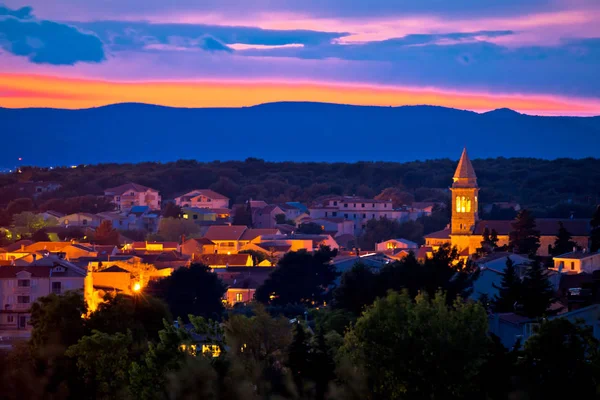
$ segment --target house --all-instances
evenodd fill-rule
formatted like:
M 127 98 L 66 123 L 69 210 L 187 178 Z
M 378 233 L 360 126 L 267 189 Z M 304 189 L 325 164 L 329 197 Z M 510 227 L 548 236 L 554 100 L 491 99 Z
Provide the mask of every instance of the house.
M 401 221 L 413 220 L 419 217 L 420 213 L 407 208 L 401 209 L 394 209 L 392 200 L 382 200 L 370 199 L 353 196 L 333 196 L 325 199 L 312 205 L 309 209 L 310 216 L 315 219 L 334 217 L 340 217 L 352 222 L 355 235 L 360 235 L 365 228 L 369 220 L 386 218 Z
M 167 251 L 179 251 L 179 244 L 176 242 L 150 242 L 146 241 L 144 242 L 134 242 L 130 244 L 123 247 L 123 251 L 130 251 L 136 253 L 164 252 Z
M 60 217 L 58 220 L 59 226 L 64 227 L 90 227 L 95 228 L 99 226 L 103 219 L 103 218 L 94 214 L 88 213 L 75 213 Z
M 194 238 L 186 240 L 181 246 L 181 250 L 182 254 L 189 256 L 192 260 L 196 260 L 199 255 L 206 254 L 215 254 L 217 249 L 216 244 L 207 238 L 203 237 L 204 238 Z
M 314 218 L 316 219 L 307 218 L 303 219 L 302 223 L 312 223 L 316 224 L 320 226 L 324 233 L 330 234 L 335 237 L 347 234 L 354 235 L 354 223 L 351 221 L 341 217 L 324 217 L 322 218 Z
M 120 212 L 113 211 L 105 212 L 98 213 L 95 215 L 103 220 L 107 220 L 111 222 L 113 228 L 120 230 L 131 230 L 135 229 L 133 226 L 133 218 L 131 218 L 127 215 Z
M 275 268 L 230 268 L 223 270 L 216 271 L 222 280 L 227 286 L 227 291 L 224 297 L 224 301 L 227 305 L 232 306 L 239 303 L 247 303 L 252 302 L 257 288 L 261 286 Z
M 431 216 L 432 213 L 435 207 L 445 208 L 445 204 L 444 203 L 436 202 L 413 202 L 410 206 L 411 209 L 416 212 L 420 214 L 420 216 Z
M 295 205 L 300 203 L 283 203 L 277 205 L 284 213 L 286 221 L 287 220 L 295 221 L 299 217 L 304 214 L 307 214 L 307 210 L 306 207 L 302 207 Z
M 74 290 L 83 289 L 86 272 L 72 264 L 54 259 L 50 266 L 0 266 L 0 336 L 3 332 L 30 331 L 32 327 L 28 324 L 30 317 L 30 307 L 39 298 L 53 293 L 59 295 L 68 290 Z
M 197 257 L 197 261 L 213 269 L 217 269 L 233 267 L 253 267 L 253 262 L 251 254 L 202 254 Z
M 246 245 L 252 241 L 256 241 L 260 237 L 264 235 L 276 235 L 281 233 L 276 229 L 253 229 L 240 225 L 234 225 L 230 226 L 210 226 L 203 237 L 213 242 L 216 246 L 216 252 L 219 254 L 236 254 Z
M 247 229 L 247 226 L 237 225 L 233 225 L 231 226 L 210 226 L 204 236 L 207 239 L 214 243 L 216 246 L 217 253 L 222 254 L 236 254 L 241 248 L 239 241 L 241 237 Z
M 207 208 L 189 207 L 182 207 L 182 216 L 184 219 L 188 219 L 193 221 L 199 224 L 209 222 L 217 222 L 217 213 L 213 210 Z
M 127 214 L 129 221 L 129 229 L 140 230 L 153 233 L 157 232 L 161 218 L 161 216 L 158 210 L 154 210 L 149 206 L 133 206 Z
M 105 196 L 109 197 L 115 205 L 118 210 L 128 210 L 135 206 L 147 206 L 153 210 L 160 210 L 161 206 L 161 196 L 157 190 L 141 185 L 134 183 L 128 183 L 105 190 Z
M 376 251 L 383 251 L 397 249 L 415 249 L 415 250 L 419 247 L 418 244 L 406 239 L 398 238 L 396 239 L 392 239 L 376 244 Z
M 40 213 L 40 214 L 44 220 L 45 221 L 52 220 L 54 219 L 58 221 L 60 218 L 64 217 L 65 214 L 58 212 L 50 210 L 47 210 L 47 211 Z
M 339 249 L 339 245 L 334 238 L 327 234 L 309 235 L 311 234 L 293 234 L 289 235 L 273 234 L 261 235 L 259 239 L 252 242 L 256 244 L 261 244 L 265 242 L 277 243 L 283 245 L 289 245 L 290 247 L 289 251 L 295 251 L 302 250 L 313 251 L 317 250 L 322 246 L 327 246 L 331 249 Z
M 256 207 L 252 208 L 252 222 L 254 228 L 274 228 L 277 223 L 276 215 L 285 215 L 285 213 L 279 206 L 275 205 L 268 205 L 261 207 Z
M 209 189 L 196 189 L 180 196 L 179 196 L 174 199 L 176 204 L 181 207 L 205 208 L 210 209 L 220 208 L 221 209 L 229 209 L 229 198 L 214 191 Z
M 536 333 L 540 325 L 539 320 L 535 319 L 531 319 L 514 313 L 501 313 L 491 315 L 489 319 L 489 331 L 499 337 L 503 345 L 507 348 L 512 348 L 519 339 L 522 346 L 530 337 Z M 574 323 L 578 321 L 591 328 L 593 335 L 596 339 L 600 339 L 600 304 L 593 304 L 593 305 L 564 313 L 549 317 L 548 320 L 552 320 L 558 318 L 564 318 Z
M 553 265 L 552 269 L 564 273 L 588 273 L 590 274 L 597 270 L 600 270 L 600 252 L 592 253 L 585 251 L 574 251 L 553 258 Z

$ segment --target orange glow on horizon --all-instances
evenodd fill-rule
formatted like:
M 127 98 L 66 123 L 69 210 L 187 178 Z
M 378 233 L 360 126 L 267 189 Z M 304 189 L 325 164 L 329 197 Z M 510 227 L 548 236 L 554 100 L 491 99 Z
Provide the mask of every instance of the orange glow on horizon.
M 359 105 L 390 106 L 415 105 L 435 105 L 482 112 L 498 108 L 507 107 L 523 113 L 545 115 L 600 115 L 600 100 L 529 94 L 495 94 L 453 91 L 433 88 L 428 89 L 360 84 L 342 84 L 311 82 L 303 82 L 216 81 L 113 82 L 105 81 L 19 74 L 0 74 L 0 107 L 14 108 L 43 107 L 74 109 L 88 108 L 117 103 L 134 102 L 176 107 L 241 107 L 280 101 L 305 101 Z

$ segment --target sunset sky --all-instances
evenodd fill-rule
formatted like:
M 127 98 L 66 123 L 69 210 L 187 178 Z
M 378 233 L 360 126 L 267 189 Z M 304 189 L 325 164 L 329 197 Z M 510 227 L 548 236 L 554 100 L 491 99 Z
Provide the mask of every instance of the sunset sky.
M 600 115 L 600 0 L 357 0 L 101 0 L 0 0 L 0 107 L 38 107 L 83 108 L 122 102 L 139 102 L 184 107 L 239 107 L 275 101 L 313 101 L 388 106 L 430 104 L 480 111 L 508 107 L 524 113 L 551 115 Z

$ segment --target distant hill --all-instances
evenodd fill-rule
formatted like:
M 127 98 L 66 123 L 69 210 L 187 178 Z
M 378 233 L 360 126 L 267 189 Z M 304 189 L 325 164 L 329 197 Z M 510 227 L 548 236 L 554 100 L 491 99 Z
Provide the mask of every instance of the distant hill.
M 284 102 L 241 108 L 213 108 L 193 109 L 173 108 L 141 104 L 119 104 L 83 110 L 39 109 L 0 109 L 0 130 L 5 151 L 0 167 L 12 167 L 21 156 L 25 165 L 49 166 L 109 162 L 169 161 L 178 159 L 217 160 L 241 160 L 251 157 L 274 161 L 355 161 L 359 160 L 404 161 L 445 158 L 457 159 L 463 146 L 467 146 L 472 158 L 506 157 L 569 158 L 597 157 L 600 146 L 600 117 L 543 117 L 523 115 L 505 108 L 481 114 L 472 112 L 434 106 L 370 107 L 315 103 L 290 103 Z

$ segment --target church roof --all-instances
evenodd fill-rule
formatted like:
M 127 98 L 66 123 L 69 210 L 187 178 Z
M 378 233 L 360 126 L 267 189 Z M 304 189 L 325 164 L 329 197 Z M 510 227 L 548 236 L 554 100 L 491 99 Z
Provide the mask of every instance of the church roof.
M 474 169 L 470 160 L 468 156 L 466 148 L 464 148 L 456 170 L 454 175 L 454 179 L 477 179 Z
M 589 220 L 585 219 L 572 219 L 538 218 L 536 221 L 536 229 L 540 232 L 541 236 L 556 236 L 559 228 L 559 222 L 562 222 L 567 231 L 573 236 L 589 236 L 590 228 Z M 487 226 L 490 231 L 493 229 L 500 235 L 508 235 L 512 230 L 512 226 L 513 220 L 481 220 L 476 223 L 473 235 L 482 235 Z

